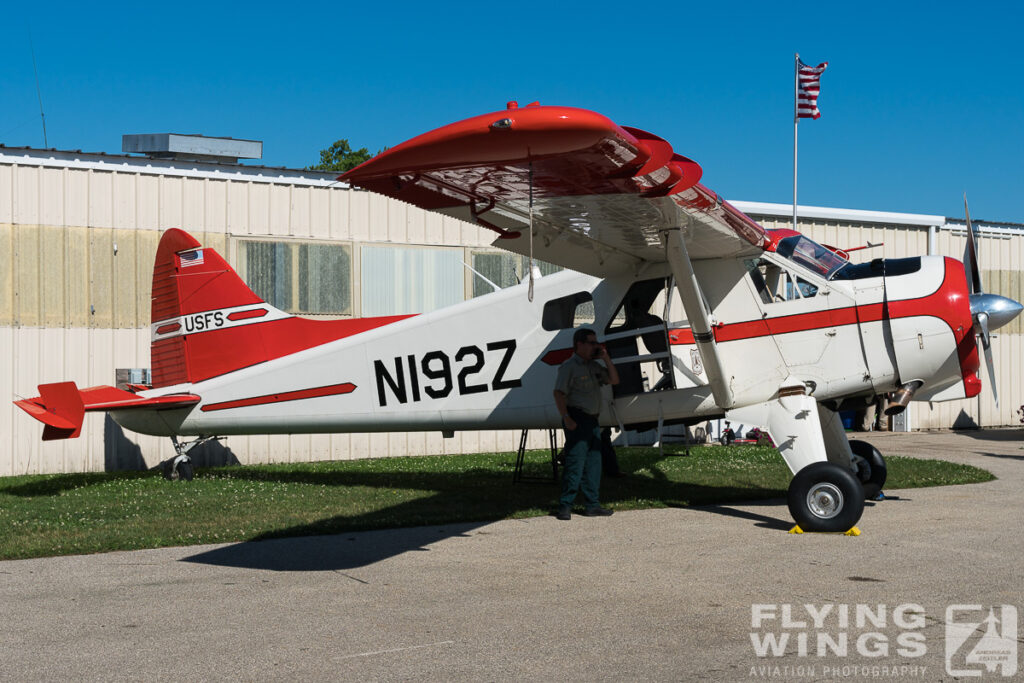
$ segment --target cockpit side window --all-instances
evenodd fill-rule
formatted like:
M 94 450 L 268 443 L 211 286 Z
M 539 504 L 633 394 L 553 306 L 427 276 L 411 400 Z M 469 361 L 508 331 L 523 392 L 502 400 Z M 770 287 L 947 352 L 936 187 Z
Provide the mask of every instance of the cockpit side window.
M 818 292 L 818 287 L 792 272 L 777 265 L 766 259 L 749 259 L 745 262 L 749 276 L 763 304 L 768 304 L 809 298 L 815 296 Z

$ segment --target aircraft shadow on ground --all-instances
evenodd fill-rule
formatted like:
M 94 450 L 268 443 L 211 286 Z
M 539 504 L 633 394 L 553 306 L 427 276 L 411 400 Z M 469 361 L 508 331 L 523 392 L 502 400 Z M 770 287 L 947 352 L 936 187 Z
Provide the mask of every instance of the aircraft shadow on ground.
M 973 439 L 984 441 L 1009 442 L 1019 442 L 1024 446 L 1024 428 L 1019 428 L 997 429 L 979 429 L 957 430 L 956 433 L 968 436 Z
M 1016 443 L 1020 445 L 1020 453 L 996 453 L 984 451 L 974 451 L 978 455 L 995 458 L 1017 460 L 1024 460 L 1024 428 L 1010 428 L 1008 429 L 975 429 L 960 431 L 958 433 L 979 441 L 1006 443 Z
M 747 510 L 741 510 L 725 505 L 696 506 L 697 510 L 725 516 L 748 520 L 755 522 L 755 526 L 762 528 L 788 531 L 794 524 L 793 520 L 782 519 Z M 747 508 L 755 506 L 772 506 L 785 505 L 785 501 L 781 499 L 766 499 L 754 501 L 743 502 L 742 505 Z
M 475 529 L 522 512 L 554 508 L 558 492 L 555 483 L 512 485 L 507 479 L 470 472 L 459 474 L 408 472 L 269 472 L 240 469 L 231 476 L 269 481 L 298 482 L 319 485 L 419 489 L 433 494 L 360 515 L 326 517 L 309 524 L 294 525 L 239 543 L 199 553 L 182 560 L 201 564 L 279 571 L 336 571 L 366 566 L 410 551 L 429 551 L 433 542 L 467 535 Z M 788 531 L 793 521 L 735 509 L 727 505 L 778 505 L 780 491 L 745 487 L 720 487 L 670 482 L 649 460 L 644 469 L 655 473 L 654 477 L 633 476 L 622 479 L 607 479 L 602 486 L 603 503 L 645 499 L 666 501 L 669 507 L 691 507 L 697 510 L 750 520 L 765 528 Z M 772 501 L 745 502 L 758 495 L 772 496 Z
M 491 522 L 476 522 L 456 524 L 392 529 L 313 536 L 303 536 L 252 541 L 225 546 L 184 558 L 183 561 L 208 565 L 287 572 L 294 571 L 340 571 L 368 566 L 389 558 L 415 551 L 430 551 L 430 545 L 440 540 L 468 536 L 470 532 Z
M 1001 459 L 1024 460 L 1024 450 L 1022 450 L 1020 454 L 993 453 L 991 452 L 977 451 L 976 453 L 981 456 Z

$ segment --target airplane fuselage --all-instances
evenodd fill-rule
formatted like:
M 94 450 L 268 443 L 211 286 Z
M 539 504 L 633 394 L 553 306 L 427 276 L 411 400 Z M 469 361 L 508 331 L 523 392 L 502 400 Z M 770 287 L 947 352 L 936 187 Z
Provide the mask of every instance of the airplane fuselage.
M 561 423 L 551 395 L 557 366 L 571 354 L 573 328 L 590 325 L 607 344 L 624 380 L 600 417 L 605 425 L 625 425 L 701 418 L 723 414 L 712 395 L 688 323 L 651 315 L 651 310 L 673 312 L 670 270 L 662 263 L 634 277 L 603 279 L 566 271 L 537 280 L 533 302 L 528 299 L 526 283 L 193 383 L 167 386 L 140 394 L 153 396 L 187 392 L 202 397 L 198 404 L 184 408 L 114 411 L 111 416 L 129 430 L 158 435 L 188 435 L 376 431 L 417 431 L 556 427 Z M 921 397 L 962 398 L 977 392 L 977 355 L 958 353 L 971 329 L 960 262 L 939 257 L 906 258 L 885 274 L 884 262 L 862 266 L 856 278 L 830 280 L 772 251 L 753 259 L 714 259 L 695 262 L 714 321 L 714 330 L 737 407 L 770 400 L 788 376 L 809 384 L 818 402 L 885 393 L 916 379 L 927 380 Z M 270 315 L 247 319 L 234 307 L 192 314 L 181 328 L 181 335 L 219 335 L 231 315 L 235 339 L 247 325 L 263 325 L 284 315 L 272 309 Z M 154 323 L 154 339 L 167 324 Z M 628 310 L 632 301 L 645 310 Z

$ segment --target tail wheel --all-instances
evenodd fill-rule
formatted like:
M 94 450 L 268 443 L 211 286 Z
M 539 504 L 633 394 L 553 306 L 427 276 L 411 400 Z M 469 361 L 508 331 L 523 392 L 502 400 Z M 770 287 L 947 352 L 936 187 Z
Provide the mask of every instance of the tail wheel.
M 180 481 L 178 480 L 191 481 L 194 477 L 194 467 L 190 457 L 182 455 L 163 462 L 162 467 L 164 478 L 170 481 Z
M 184 481 L 192 481 L 194 476 L 193 464 L 190 462 L 180 462 L 177 468 L 178 479 Z
M 864 489 L 855 475 L 849 470 L 828 462 L 817 462 L 809 465 L 798 472 L 791 482 L 788 493 L 788 505 L 792 516 L 799 526 L 806 531 L 825 532 L 846 532 L 858 522 L 864 509 Z
M 849 443 L 852 453 L 867 462 L 868 468 L 858 468 L 857 475 L 864 487 L 866 499 L 873 500 L 878 497 L 887 479 L 887 468 L 884 458 L 880 452 L 868 442 L 852 439 Z

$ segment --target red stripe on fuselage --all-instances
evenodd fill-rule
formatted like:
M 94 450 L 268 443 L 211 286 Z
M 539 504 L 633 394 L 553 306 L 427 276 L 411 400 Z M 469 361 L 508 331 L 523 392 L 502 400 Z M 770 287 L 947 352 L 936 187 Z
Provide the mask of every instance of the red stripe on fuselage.
M 980 392 L 980 382 L 976 374 L 980 366 L 977 348 L 974 338 L 968 297 L 964 272 L 963 263 L 946 256 L 943 281 L 936 290 L 927 295 L 913 299 L 887 301 L 890 319 L 923 316 L 939 318 L 949 326 L 954 336 L 967 398 L 975 396 Z M 885 306 L 881 303 L 858 306 L 718 325 L 713 330 L 717 342 L 726 342 L 772 335 L 808 331 L 883 320 Z M 671 345 L 694 345 L 692 333 L 684 328 L 668 332 Z
M 876 322 L 883 319 L 883 303 L 849 307 L 731 323 L 721 323 L 713 328 L 716 342 L 726 342 L 779 334 L 783 334 L 856 324 L 860 322 Z M 955 333 L 965 324 L 963 312 L 955 310 L 959 295 L 947 267 L 945 279 L 937 290 L 923 297 L 906 300 L 892 300 L 888 302 L 891 318 L 922 316 L 936 317 L 946 322 Z M 669 340 L 672 345 L 690 345 L 695 344 L 691 330 L 684 328 L 669 330 Z
M 542 362 L 551 365 L 559 365 L 569 359 L 573 353 L 573 348 L 566 348 L 564 349 L 557 349 L 550 351 L 541 358 Z
M 362 333 L 406 319 L 413 315 L 382 316 L 381 317 L 332 320 L 314 320 L 298 317 L 292 317 L 267 321 L 256 319 L 252 322 L 221 329 L 215 328 L 155 342 L 153 346 L 154 350 L 166 342 L 178 342 L 183 350 L 174 350 L 184 356 L 182 372 L 187 372 L 187 381 L 194 383 L 208 379 Z
M 201 410 L 205 412 L 224 410 L 228 409 L 314 398 L 351 393 L 357 386 L 351 383 L 343 383 L 328 386 L 271 394 L 243 399 L 215 403 L 202 406 Z

